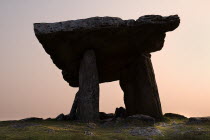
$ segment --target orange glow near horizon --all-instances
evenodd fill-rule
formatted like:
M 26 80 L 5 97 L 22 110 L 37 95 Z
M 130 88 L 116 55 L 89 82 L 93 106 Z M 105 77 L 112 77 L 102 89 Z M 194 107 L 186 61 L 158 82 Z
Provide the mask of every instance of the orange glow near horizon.
M 33 23 L 44 22 L 55 22 L 69 20 L 79 19 L 97 16 L 110 16 L 119 17 L 123 19 L 136 19 L 141 16 L 148 14 L 157 14 L 165 16 L 177 14 L 181 17 L 181 24 L 175 31 L 167 33 L 164 48 L 158 52 L 152 53 L 152 59 L 163 110 L 164 113 L 168 112 L 179 113 L 188 116 L 210 116 L 210 38 L 210 8 L 209 10 L 210 0 L 205 0 L 201 1 L 183 0 L 170 1 L 166 0 L 114 0 L 88 0 L 62 0 L 58 1 L 54 0 L 47 0 L 25 1 L 26 0 L 12 1 L 2 0 L 0 3 L 0 17 L 1 21 L 0 26 L 0 62 L 1 66 L 0 75 L 0 121 L 4 120 L 19 119 L 33 116 L 46 118 L 49 117 L 55 117 L 61 113 L 67 114 L 70 110 L 75 94 L 78 89 L 70 87 L 63 79 L 61 72 L 54 64 L 34 35 L 33 27 Z M 107 112 L 114 112 L 116 107 L 124 106 L 123 99 L 123 93 L 120 88 L 118 81 L 110 83 L 100 84 L 100 111 Z

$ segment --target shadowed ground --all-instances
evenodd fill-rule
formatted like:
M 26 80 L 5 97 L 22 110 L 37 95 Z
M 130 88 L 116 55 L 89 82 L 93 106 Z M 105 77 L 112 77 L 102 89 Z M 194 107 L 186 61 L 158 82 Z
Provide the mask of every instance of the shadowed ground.
M 53 121 L 55 120 L 47 121 L 16 121 L 0 122 L 0 139 L 2 140 L 6 139 L 10 140 L 14 139 L 29 140 L 27 139 L 34 140 L 38 140 L 42 139 L 47 140 L 82 140 L 139 140 L 144 139 L 142 140 L 148 139 L 152 140 L 161 139 L 181 139 L 185 140 L 189 139 L 196 140 L 210 139 L 210 122 L 202 123 L 189 123 L 187 118 L 177 118 L 165 117 L 165 121 L 155 123 L 154 126 L 139 123 L 135 123 L 135 125 L 129 125 L 119 120 L 114 123 L 100 123 L 96 124 L 92 123 L 84 123 L 65 121 Z

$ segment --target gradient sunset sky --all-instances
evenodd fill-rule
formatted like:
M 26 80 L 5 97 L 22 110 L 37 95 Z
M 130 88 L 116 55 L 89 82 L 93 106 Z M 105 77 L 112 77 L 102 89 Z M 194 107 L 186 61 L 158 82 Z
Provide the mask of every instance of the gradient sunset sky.
M 181 24 L 175 31 L 167 33 L 165 44 L 163 50 L 151 54 L 163 110 L 164 113 L 168 112 L 179 113 L 188 116 L 210 116 L 210 6 L 210 0 L 0 0 L 0 120 L 4 120 L 19 119 L 29 117 L 55 117 L 61 113 L 68 114 L 70 110 L 75 94 L 79 88 L 72 88 L 63 80 L 61 72 L 53 63 L 38 41 L 34 34 L 33 27 L 33 23 L 44 22 L 54 22 L 79 19 L 97 16 L 110 16 L 119 17 L 123 19 L 136 19 L 141 16 L 148 14 L 159 14 L 165 16 L 177 14 L 181 17 Z M 107 112 L 114 112 L 116 107 L 124 106 L 123 99 L 123 93 L 120 88 L 118 81 L 109 83 L 100 84 L 100 111 Z

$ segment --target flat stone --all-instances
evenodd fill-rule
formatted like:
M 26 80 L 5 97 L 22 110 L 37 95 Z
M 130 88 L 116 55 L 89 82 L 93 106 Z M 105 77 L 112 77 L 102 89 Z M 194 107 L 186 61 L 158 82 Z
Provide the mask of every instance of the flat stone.
M 46 34 L 60 32 L 76 31 L 80 30 L 93 29 L 100 28 L 113 27 L 115 28 L 123 26 L 133 27 L 134 26 L 140 26 L 149 25 L 153 26 L 155 25 L 161 27 L 161 30 L 165 31 L 165 32 L 174 30 L 178 25 L 179 23 L 179 17 L 176 15 L 167 17 L 163 17 L 159 15 L 146 15 L 138 18 L 136 21 L 132 19 L 130 20 L 122 20 L 121 18 L 115 17 L 94 17 L 85 19 L 73 20 L 66 21 L 53 23 L 35 23 L 34 26 L 35 33 L 38 35 L 42 34 Z
M 92 49 L 95 51 L 97 63 L 97 67 L 99 76 L 99 83 L 115 81 L 120 79 L 120 71 L 126 67 L 129 63 L 134 61 L 141 53 L 148 53 L 157 51 L 161 50 L 164 44 L 165 32 L 172 31 L 179 26 L 180 20 L 178 16 L 176 15 L 165 17 L 157 15 L 147 15 L 143 16 L 136 20 L 123 20 L 119 18 L 113 17 L 95 17 L 86 19 L 74 20 L 52 23 L 35 23 L 34 28 L 35 34 L 39 41 L 42 45 L 45 50 L 50 56 L 53 61 L 58 68 L 62 70 L 63 78 L 71 85 L 69 86 L 78 87 L 79 85 L 79 69 L 80 61 L 84 53 L 88 49 Z

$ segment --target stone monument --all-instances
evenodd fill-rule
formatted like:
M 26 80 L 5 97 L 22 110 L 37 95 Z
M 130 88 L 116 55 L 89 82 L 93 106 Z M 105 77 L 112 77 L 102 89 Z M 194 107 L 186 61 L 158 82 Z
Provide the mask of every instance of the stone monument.
M 52 23 L 35 23 L 34 28 L 35 34 L 45 50 L 50 56 L 55 65 L 62 70 L 63 78 L 73 87 L 79 87 L 79 91 L 76 94 L 74 102 L 70 113 L 70 117 L 86 122 L 93 121 L 97 121 L 99 118 L 99 84 L 101 83 L 119 80 L 119 83 L 124 93 L 124 100 L 127 116 L 138 114 L 148 115 L 157 119 L 162 119 L 162 112 L 160 100 L 154 72 L 151 60 L 151 53 L 161 50 L 164 44 L 164 40 L 167 32 L 175 30 L 179 26 L 180 22 L 179 16 L 175 15 L 164 17 L 157 15 L 145 15 L 136 20 L 124 20 L 114 17 L 95 17 L 91 18 Z

